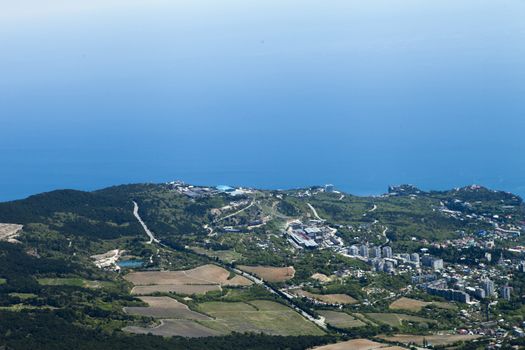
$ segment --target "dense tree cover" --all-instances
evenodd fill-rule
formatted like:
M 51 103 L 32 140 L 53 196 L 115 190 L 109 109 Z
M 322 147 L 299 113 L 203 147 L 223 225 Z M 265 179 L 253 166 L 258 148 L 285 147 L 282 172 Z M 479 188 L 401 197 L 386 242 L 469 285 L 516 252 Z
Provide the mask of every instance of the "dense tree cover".
M 385 226 L 389 227 L 388 236 L 392 241 L 406 241 L 413 237 L 437 240 L 457 237 L 459 231 L 474 232 L 481 230 L 489 230 L 494 228 L 487 222 L 478 220 L 460 220 L 437 210 L 444 203 L 450 204 L 453 209 L 457 207 L 464 211 L 468 208 L 468 212 L 480 215 L 510 215 L 517 224 L 525 219 L 525 207 L 520 197 L 506 192 L 494 191 L 483 188 L 473 188 L 468 187 L 458 190 L 425 192 L 415 191 L 409 191 L 412 195 L 389 196 L 372 198 L 368 197 L 358 197 L 345 194 L 344 198 L 331 193 L 320 193 L 310 197 L 289 199 L 288 201 L 306 213 L 309 209 L 304 207 L 305 202 L 311 203 L 317 210 L 320 216 L 334 225 L 351 225 L 355 227 L 367 226 L 377 220 L 381 224 L 371 228 L 373 234 L 367 234 L 367 229 L 356 230 L 348 232 L 341 230 L 347 239 L 357 235 L 373 241 L 373 237 Z M 378 205 L 375 210 L 371 211 L 373 205 Z M 463 203 L 468 202 L 468 207 Z
M 489 340 L 480 340 L 478 341 L 462 343 L 454 347 L 454 349 L 459 350 L 485 350 L 487 349 L 489 344 Z M 502 346 L 498 349 L 505 350 L 509 350 L 511 349 L 510 345 L 506 344 L 502 344 Z M 434 346 L 435 349 L 450 349 L 450 347 L 448 346 Z
M 318 283 L 311 287 L 304 287 L 304 289 L 310 292 L 317 294 L 346 294 L 358 300 L 363 298 L 365 295 L 362 290 L 363 287 L 366 283 L 362 280 L 358 280 L 346 279 L 338 282 L 334 282 L 326 284 L 322 284 Z
M 184 245 L 192 242 L 194 236 L 202 236 L 209 233 L 202 227 L 210 222 L 214 219 L 210 212 L 212 208 L 222 207 L 226 203 L 222 195 L 193 199 L 179 193 L 167 190 L 161 186 L 154 190 L 135 195 L 135 199 L 138 203 L 140 208 L 140 214 L 144 221 L 148 223 L 148 227 L 161 238 L 169 238 L 179 242 Z
M 361 261 L 344 257 L 327 250 L 322 251 L 306 252 L 298 257 L 293 261 L 293 265 L 296 271 L 295 276 L 296 281 L 307 279 L 315 273 L 322 273 L 327 275 L 331 275 L 338 270 L 344 270 L 351 267 L 358 268 L 365 270 L 369 270 L 370 268 L 367 264 Z
M 37 277 L 66 277 L 77 276 L 88 279 L 103 278 L 102 273 L 89 264 L 81 265 L 93 251 L 92 242 L 97 238 L 97 252 L 118 247 L 133 255 L 151 258 L 156 267 L 166 267 L 156 263 L 162 260 L 180 268 L 187 268 L 210 262 L 209 258 L 188 250 L 186 246 L 197 244 L 215 250 L 235 250 L 243 264 L 255 264 L 296 267 L 295 283 L 301 283 L 317 272 L 330 275 L 337 271 L 354 268 L 369 269 L 367 265 L 357 260 L 348 259 L 327 250 L 311 252 L 291 250 L 284 236 L 276 235 L 282 228 L 276 220 L 246 235 L 218 235 L 217 239 L 208 237 L 208 231 L 202 227 L 216 219 L 209 210 L 227 205 L 233 199 L 224 195 L 194 199 L 167 189 L 165 185 L 145 185 L 118 186 L 90 193 L 78 191 L 56 191 L 30 197 L 25 200 L 0 204 L 0 222 L 24 223 L 25 234 L 20 238 L 27 246 L 0 243 L 0 280 L 0 306 L 20 304 L 25 308 L 59 308 L 53 311 L 38 310 L 0 313 L 0 344 L 16 349 L 56 349 L 76 347 L 82 349 L 100 348 L 181 349 L 302 349 L 333 340 L 328 337 L 275 337 L 255 335 L 234 335 L 226 337 L 187 340 L 179 338 L 167 339 L 150 336 L 132 336 L 118 331 L 133 318 L 121 312 L 123 306 L 136 304 L 124 282 L 114 274 L 115 288 L 90 289 L 79 286 L 47 286 L 38 284 Z M 466 223 L 447 216 L 435 210 L 443 196 L 452 201 L 457 192 L 419 193 L 417 199 L 406 197 L 365 198 L 324 193 L 306 198 L 286 196 L 276 209 L 289 216 L 312 217 L 308 202 L 334 227 L 339 227 L 346 240 L 355 236 L 376 238 L 386 224 L 389 229 L 387 233 L 397 247 L 403 244 L 417 250 L 416 243 L 405 240 L 411 236 L 440 238 L 455 236 L 457 230 L 465 228 Z M 323 294 L 344 293 L 359 299 L 366 298 L 362 287 L 374 287 L 390 290 L 398 290 L 406 286 L 406 278 L 379 274 L 373 277 L 357 279 L 344 279 L 323 285 L 314 283 L 310 291 Z M 193 304 L 208 300 L 241 301 L 276 298 L 261 287 L 255 286 L 242 291 L 234 288 L 193 298 Z M 169 249 L 158 250 L 144 246 L 145 233 L 132 214 L 132 200 L 139 202 L 141 217 Z M 483 257 L 482 251 L 431 250 L 432 254 L 441 256 L 448 262 L 474 263 Z M 524 306 L 517 296 L 525 293 L 524 286 L 519 284 L 525 277 L 520 275 L 516 279 L 514 298 L 509 302 L 499 302 L 500 310 L 518 317 Z M 491 202 L 474 210 L 522 202 L 514 197 L 480 191 Z M 393 330 L 385 327 L 363 327 L 346 333 L 353 337 L 366 337 Z M 418 315 L 445 319 L 454 313 L 449 310 L 426 308 Z M 365 312 L 389 312 L 387 299 L 359 310 Z M 462 200 L 474 201 L 480 195 L 475 193 L 459 194 Z M 399 330 L 424 331 L 423 327 L 404 325 Z M 34 247 L 41 257 L 27 255 L 23 249 Z M 299 306 L 307 309 L 311 307 L 306 301 L 298 301 Z M 368 231 L 375 219 L 381 223 Z M 72 247 L 67 243 L 70 236 L 74 242 Z M 462 256 L 468 256 L 473 261 L 465 261 Z M 246 222 L 247 218 L 241 215 L 240 221 Z M 372 211 L 374 203 L 379 207 Z M 470 230 L 479 228 L 475 224 Z
M 384 324 L 382 325 L 375 326 L 368 324 L 366 326 L 347 329 L 340 328 L 332 326 L 333 325 L 328 325 L 328 329 L 336 332 L 344 334 L 344 340 L 362 338 L 366 338 L 370 339 L 380 334 L 387 334 L 392 332 L 395 330 L 392 327 Z
M 506 320 L 515 323 L 520 323 L 525 321 L 525 273 L 516 272 L 514 276 L 507 284 L 512 287 L 511 300 L 508 301 L 501 299 L 498 301 L 497 305 L 493 306 L 494 310 L 491 311 L 496 314 L 502 314 L 506 315 Z
M 449 209 L 459 211 L 464 213 L 468 213 L 480 215 L 499 215 L 503 216 L 510 215 L 514 217 L 524 219 L 525 215 L 525 207 L 522 198 L 511 193 L 500 191 L 495 191 L 482 187 L 465 187 L 457 190 L 443 191 L 432 191 L 429 195 L 442 201 Z
M 283 200 L 279 202 L 277 207 L 278 211 L 286 215 L 291 217 L 295 217 L 300 215 L 300 211 L 292 204 L 286 200 L 286 198 L 283 199 Z
M 255 334 L 233 334 L 228 336 L 193 339 L 188 339 L 176 337 L 170 339 L 155 336 L 141 335 L 128 335 L 120 332 L 109 334 L 93 329 L 82 328 L 74 325 L 53 311 L 32 311 L 30 312 L 0 312 L 0 346 L 4 346 L 8 349 L 14 349 L 21 350 L 25 349 L 40 350 L 48 349 L 59 350 L 63 349 L 68 350 L 75 349 L 79 350 L 104 349 L 114 350 L 119 349 L 138 349 L 143 350 L 154 349 L 159 350 L 166 349 L 175 350 L 179 349 L 189 350 L 214 349 L 221 350 L 252 349 L 256 350 L 277 349 L 285 349 L 294 350 L 305 349 L 335 341 L 333 337 L 320 337 L 310 336 L 290 337 L 270 336 Z
M 0 203 L 0 222 L 21 224 L 38 223 L 48 224 L 50 228 L 67 235 L 89 236 L 91 238 L 112 239 L 125 235 L 135 235 L 141 233 L 141 228 L 132 214 L 133 204 L 126 198 L 118 198 L 114 196 L 108 196 L 98 193 L 94 193 L 71 190 L 59 190 L 29 197 L 23 200 Z
M 320 216 L 335 225 L 353 226 L 355 230 L 348 232 L 342 231 L 346 237 L 358 236 L 372 240 L 382 231 L 384 227 L 388 227 L 389 238 L 394 241 L 401 240 L 408 240 L 414 236 L 422 238 L 432 238 L 437 239 L 454 237 L 457 230 L 465 229 L 466 223 L 444 215 L 434 209 L 439 206 L 440 200 L 425 196 L 419 196 L 414 199 L 404 196 L 374 198 L 346 196 L 341 200 L 331 195 L 323 194 L 307 199 L 317 210 Z M 371 225 L 377 220 L 382 225 Z M 374 205 L 378 206 L 371 212 Z M 368 229 L 373 232 L 367 233 Z
M 137 184 L 132 184 L 118 185 L 109 187 L 99 190 L 93 192 L 94 194 L 98 194 L 102 195 L 106 197 L 114 198 L 118 200 L 124 199 L 128 201 L 131 201 L 140 196 L 144 195 L 144 193 L 150 192 L 158 190 L 161 185 L 148 183 L 142 183 Z
M 26 293 L 32 293 L 38 291 L 40 287 L 33 275 L 36 274 L 47 274 L 52 273 L 58 275 L 62 275 L 70 273 L 79 273 L 85 269 L 80 265 L 69 261 L 58 259 L 38 258 L 26 254 L 21 245 L 16 245 L 4 242 L 0 242 L 0 277 L 6 279 L 6 283 L 0 286 L 0 294 L 13 292 Z
M 447 248 L 443 248 L 429 247 L 429 253 L 434 256 L 440 257 L 446 262 L 454 264 L 458 264 L 459 263 L 467 265 L 478 265 L 482 261 L 487 264 L 489 263 L 485 258 L 485 252 L 483 249 L 476 247 L 472 247 L 461 249 Z
M 488 203 L 489 202 L 502 202 L 509 205 L 518 205 L 522 203 L 522 199 L 518 196 L 507 192 L 490 190 L 484 187 L 478 186 L 471 187 L 470 185 L 456 190 L 440 191 L 432 191 L 428 194 L 434 197 L 447 199 L 448 198 L 453 198 L 468 202 L 474 202 L 479 201 Z

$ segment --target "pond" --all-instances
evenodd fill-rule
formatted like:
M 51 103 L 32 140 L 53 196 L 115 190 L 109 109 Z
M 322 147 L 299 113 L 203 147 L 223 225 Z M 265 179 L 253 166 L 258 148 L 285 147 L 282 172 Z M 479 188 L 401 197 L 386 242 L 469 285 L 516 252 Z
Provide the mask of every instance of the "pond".
M 122 268 L 136 268 L 141 267 L 144 265 L 144 261 L 140 260 L 125 260 L 117 263 L 118 266 Z

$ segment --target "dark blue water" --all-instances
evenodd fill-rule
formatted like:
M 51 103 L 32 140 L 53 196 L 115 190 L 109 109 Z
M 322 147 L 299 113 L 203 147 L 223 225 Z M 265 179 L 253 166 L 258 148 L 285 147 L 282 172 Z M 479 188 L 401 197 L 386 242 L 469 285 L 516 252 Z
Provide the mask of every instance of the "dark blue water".
M 58 188 L 95 189 L 114 184 L 138 182 L 160 182 L 177 179 L 199 184 L 224 184 L 279 188 L 334 183 L 338 188 L 358 194 L 382 193 L 389 184 L 412 183 L 426 189 L 441 189 L 476 183 L 525 195 L 525 1 L 449 0 L 426 2 L 411 0 L 246 1 L 242 0 L 205 1 L 121 0 L 64 2 L 27 0 L 24 5 L 3 5 L 0 18 L 0 201 Z

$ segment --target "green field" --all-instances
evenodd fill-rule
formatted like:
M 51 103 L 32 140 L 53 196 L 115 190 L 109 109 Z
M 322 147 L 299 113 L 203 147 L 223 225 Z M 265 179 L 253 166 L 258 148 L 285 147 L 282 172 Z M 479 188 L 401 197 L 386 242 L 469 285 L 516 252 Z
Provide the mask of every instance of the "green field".
M 335 327 L 342 328 L 353 328 L 357 327 L 366 326 L 366 324 L 360 320 L 346 313 L 326 310 L 322 310 L 317 313 L 326 318 L 326 322 Z
M 22 300 L 26 300 L 36 298 L 37 296 L 36 294 L 30 293 L 9 293 L 9 296 L 14 297 L 16 297 Z
M 243 257 L 240 253 L 230 249 L 228 250 L 210 250 L 199 247 L 193 247 L 192 250 L 200 254 L 203 254 L 209 257 L 215 258 L 215 257 L 222 261 L 229 263 L 241 260 Z
M 39 284 L 47 286 L 73 286 L 87 288 L 99 288 L 110 287 L 114 286 L 114 283 L 107 281 L 97 281 L 87 280 L 80 278 L 39 278 L 38 280 Z
M 222 330 L 226 329 L 232 332 L 251 332 L 285 336 L 290 335 L 322 335 L 325 333 L 314 324 L 305 319 L 295 311 L 285 306 L 275 302 L 262 300 L 257 300 L 248 302 L 207 302 L 199 305 L 198 310 L 216 319 L 209 321 L 198 321 L 202 324 L 210 328 L 218 330 Z
M 0 306 L 0 311 L 6 311 L 17 312 L 27 310 L 49 310 L 53 309 L 52 307 L 48 306 L 37 306 L 21 304 L 13 304 L 15 305 L 5 306 Z
M 429 319 L 411 315 L 392 313 L 366 313 L 365 316 L 370 319 L 374 321 L 374 322 L 387 324 L 391 326 L 399 326 L 403 324 L 403 321 L 406 321 L 418 323 L 436 323 L 436 321 Z
M 3 278 L 0 278 L 0 285 L 3 285 L 7 283 L 7 280 Z
M 455 305 L 447 302 L 439 302 L 435 301 L 431 302 L 427 302 L 410 298 L 403 297 L 390 304 L 389 308 L 393 310 L 406 310 L 414 312 L 418 312 L 427 306 L 432 305 L 442 309 L 455 310 L 458 308 Z

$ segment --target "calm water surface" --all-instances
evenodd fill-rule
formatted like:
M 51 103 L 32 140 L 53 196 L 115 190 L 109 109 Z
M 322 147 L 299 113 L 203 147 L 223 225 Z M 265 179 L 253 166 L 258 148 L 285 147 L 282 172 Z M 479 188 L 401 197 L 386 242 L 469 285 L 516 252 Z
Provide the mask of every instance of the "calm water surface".
M 94 189 L 119 183 L 156 182 L 180 179 L 199 184 L 224 184 L 277 188 L 333 183 L 341 189 L 358 194 L 382 193 L 389 184 L 412 183 L 426 189 L 440 189 L 476 183 L 525 195 L 525 1 L 449 0 L 426 2 L 411 0 L 246 1 L 80 0 L 22 0 L 2 3 L 0 21 L 0 201 L 58 188 Z

